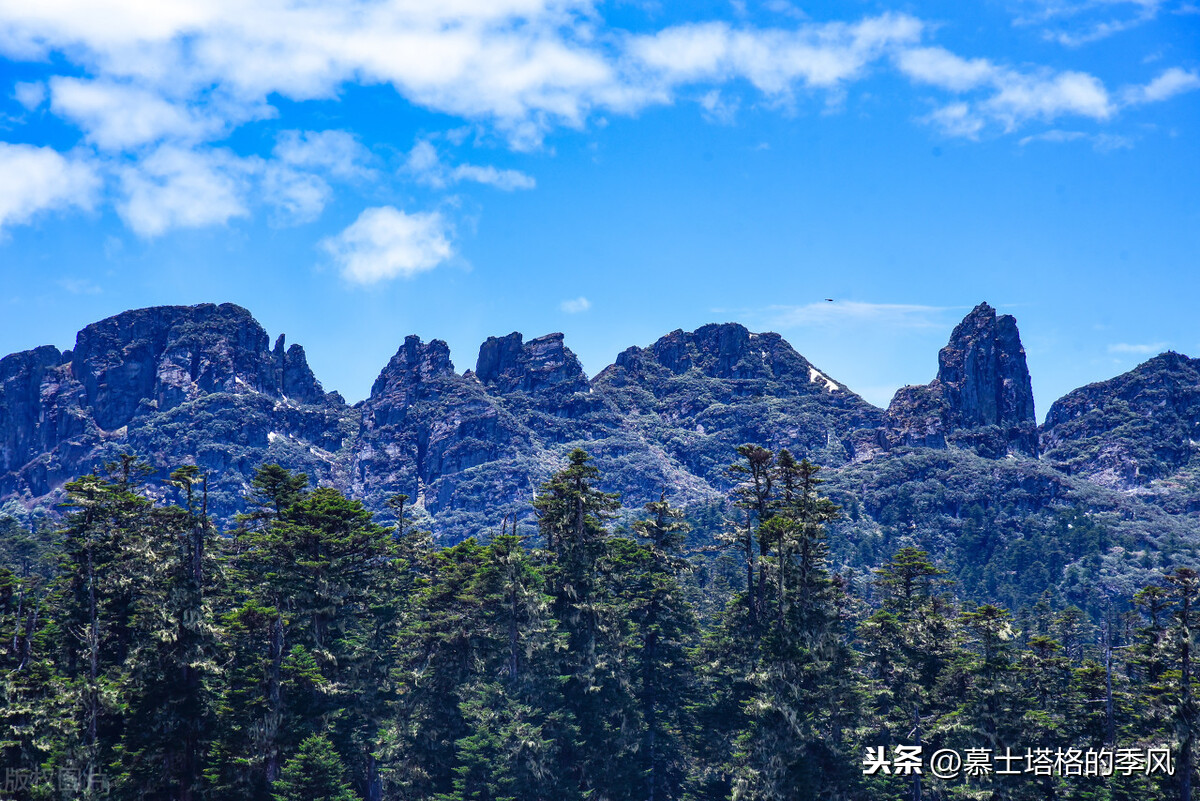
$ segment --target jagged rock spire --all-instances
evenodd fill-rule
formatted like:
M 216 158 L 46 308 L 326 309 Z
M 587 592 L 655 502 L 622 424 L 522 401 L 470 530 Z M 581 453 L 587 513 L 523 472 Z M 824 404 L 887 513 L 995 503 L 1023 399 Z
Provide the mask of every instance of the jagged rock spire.
M 535 392 L 552 387 L 573 391 L 587 391 L 587 378 L 576 355 L 565 346 L 563 333 L 553 333 L 525 342 L 518 331 L 503 337 L 489 337 L 480 347 L 475 376 L 483 384 L 502 392 L 520 391 Z
M 998 315 L 990 305 L 982 302 L 972 310 L 954 330 L 947 345 L 939 353 L 938 375 L 930 384 L 906 387 L 897 392 L 888 409 L 885 436 L 890 445 L 911 445 L 941 447 L 951 444 L 972 448 L 981 454 L 995 458 L 1010 452 L 1036 456 L 1038 452 L 1037 433 L 1031 382 L 1015 319 L 1009 315 Z

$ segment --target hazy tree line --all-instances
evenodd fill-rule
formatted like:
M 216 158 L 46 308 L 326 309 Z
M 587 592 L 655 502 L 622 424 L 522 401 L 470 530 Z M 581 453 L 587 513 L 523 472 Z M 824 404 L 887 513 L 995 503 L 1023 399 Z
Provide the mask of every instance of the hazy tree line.
M 1200 615 L 1200 576 L 1179 568 L 1097 621 L 1074 609 L 1035 604 L 1017 621 L 996 605 L 962 607 L 944 573 L 923 551 L 904 547 L 866 577 L 830 572 L 825 527 L 840 510 L 821 494 L 817 467 L 788 453 L 743 445 L 721 535 L 699 548 L 682 511 L 661 500 L 646 504 L 635 524 L 617 528 L 618 498 L 598 490 L 598 473 L 580 450 L 536 494 L 537 533 L 519 537 L 516 525 L 441 550 L 407 518 L 404 495 L 392 499 L 392 526 L 381 526 L 359 503 L 272 464 L 258 470 L 248 508 L 234 531 L 220 533 L 207 516 L 205 479 L 195 467 L 180 468 L 169 479 L 178 503 L 149 501 L 147 469 L 131 458 L 68 484 L 65 521 L 49 540 L 6 535 L 0 581 L 0 759 L 7 798 L 515 801 L 667 801 L 673 799 L 1190 799 L 1197 725 L 1192 646 Z M 1168 746 L 1176 773 L 1119 772 L 1107 777 L 1024 774 L 939 780 L 929 772 L 863 772 L 868 750 L 899 745 L 936 749 L 1109 748 Z

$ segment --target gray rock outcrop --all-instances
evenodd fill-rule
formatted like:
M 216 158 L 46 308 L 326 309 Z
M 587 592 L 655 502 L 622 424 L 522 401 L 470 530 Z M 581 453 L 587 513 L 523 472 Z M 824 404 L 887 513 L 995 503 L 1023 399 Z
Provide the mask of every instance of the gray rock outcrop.
M 1015 319 L 1009 315 L 997 316 L 994 308 L 982 302 L 954 329 L 947 346 L 940 351 L 938 376 L 929 384 L 905 387 L 898 391 L 888 408 L 884 436 L 889 446 L 945 447 L 949 445 L 969 448 L 986 457 L 997 458 L 1008 453 L 1038 456 L 1038 439 L 1031 382 Z

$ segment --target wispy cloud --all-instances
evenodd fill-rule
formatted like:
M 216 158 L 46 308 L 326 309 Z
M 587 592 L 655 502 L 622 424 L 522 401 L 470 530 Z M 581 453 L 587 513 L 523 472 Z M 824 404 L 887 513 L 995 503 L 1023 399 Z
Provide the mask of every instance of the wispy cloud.
M 232 218 L 248 216 L 249 211 L 244 199 L 253 165 L 224 149 L 194 150 L 166 144 L 139 162 L 119 171 L 124 198 L 118 203 L 118 212 L 134 232 L 145 237 L 158 236 L 173 228 L 193 228 L 225 223 Z
M 354 284 L 369 285 L 398 277 L 409 277 L 433 269 L 451 258 L 453 251 L 447 222 L 438 212 L 407 213 L 390 206 L 365 209 L 355 222 L 338 235 L 324 239 L 321 245 L 339 267 L 343 277 Z
M 1165 342 L 1156 342 L 1145 344 L 1115 343 L 1108 346 L 1108 352 L 1115 354 L 1140 355 L 1154 355 L 1159 353 L 1166 349 L 1169 343 Z
M 46 98 L 46 85 L 40 82 L 17 82 L 14 87 L 13 97 L 28 110 L 32 111 L 41 106 Z
M 719 89 L 712 89 L 702 95 L 699 102 L 707 121 L 730 125 L 736 118 L 739 107 L 739 102 L 737 98 L 723 95 Z
M 167 98 L 161 90 L 110 80 L 88 80 L 71 77 L 55 77 L 50 82 L 51 111 L 79 126 L 85 132 L 85 140 L 104 151 L 123 151 L 168 139 L 186 142 L 210 141 L 220 137 L 230 124 L 227 114 L 216 109 Z
M 370 166 L 372 155 L 351 132 L 340 130 L 306 131 L 289 130 L 280 133 L 273 151 L 274 157 L 281 163 L 290 167 L 327 172 L 336 177 L 348 179 L 359 178 L 366 179 L 374 177 L 376 171 Z
M 647 86 L 649 98 L 668 98 L 671 87 L 695 82 L 722 83 L 742 78 L 767 95 L 786 95 L 798 87 L 813 89 L 832 89 L 861 75 L 870 64 L 897 46 L 916 43 L 920 38 L 925 25 L 914 16 L 887 13 L 852 23 L 808 23 L 792 29 L 737 28 L 721 21 L 680 25 L 649 35 L 636 36 L 629 39 L 628 54 L 641 74 L 652 79 Z
M 591 303 L 584 295 L 574 299 L 565 300 L 560 303 L 560 310 L 569 314 L 575 314 L 588 311 L 591 307 Z
M 98 173 L 91 164 L 61 155 L 51 148 L 0 142 L 0 211 L 0 234 L 6 226 L 27 223 L 40 212 L 73 207 L 90 208 L 101 183 Z
M 965 59 L 940 47 L 920 47 L 903 50 L 895 57 L 898 69 L 916 83 L 932 86 L 963 97 L 942 105 L 923 119 L 949 136 L 976 139 L 989 125 L 1010 133 L 1032 122 L 1051 123 L 1070 116 L 1102 123 L 1113 120 L 1124 108 L 1166 101 L 1180 94 L 1200 89 L 1200 73 L 1170 67 L 1145 85 L 1128 86 L 1111 92 L 1100 79 L 1088 73 L 1074 70 L 1018 69 L 994 63 L 986 59 Z M 1097 148 L 1109 150 L 1130 145 L 1130 139 L 1109 135 L 1092 138 Z M 1037 141 L 1070 141 L 1051 130 L 1044 135 L 1024 137 L 1022 144 Z
M 940 47 L 924 47 L 902 51 L 897 58 L 898 68 L 913 81 L 957 93 L 984 92 L 982 97 L 945 104 L 925 119 L 949 135 L 974 139 L 989 123 L 1011 131 L 1032 120 L 1052 121 L 1065 116 L 1074 116 L 1103 121 L 1111 118 L 1118 108 L 1104 84 L 1094 76 L 1079 71 L 1019 70 L 996 64 L 986 59 L 964 59 Z
M 968 139 L 976 139 L 983 130 L 986 123 L 982 116 L 975 113 L 969 104 L 962 102 L 957 102 L 948 104 L 936 109 L 924 118 L 925 122 L 934 126 L 947 136 Z
M 1134 144 L 1133 138 L 1126 136 L 1105 133 L 1095 134 L 1078 131 L 1053 129 L 1041 133 L 1024 137 L 1019 140 L 1019 145 L 1023 147 L 1036 143 L 1049 143 L 1056 144 L 1083 141 L 1091 144 L 1094 150 L 1102 153 L 1132 148 Z
M 934 328 L 944 326 L 947 313 L 962 311 L 957 307 L 945 307 L 924 305 L 873 303 L 854 301 L 825 301 L 796 306 L 778 305 L 766 307 L 763 315 L 773 327 L 786 328 L 813 326 L 831 327 L 851 325 L 872 324 L 892 328 Z
M 1123 93 L 1125 102 L 1132 105 L 1165 101 L 1181 94 L 1200 89 L 1200 74 L 1195 71 L 1187 71 L 1177 67 L 1173 67 L 1166 70 L 1144 86 L 1129 87 Z
M 1016 19 L 1016 25 L 1042 28 L 1042 38 L 1073 48 L 1084 46 L 1132 29 L 1156 19 L 1165 4 L 1164 0 L 1024 0 L 1024 10 Z
M 80 295 L 91 295 L 100 294 L 102 291 L 100 287 L 94 283 L 86 279 L 72 278 L 62 278 L 56 282 L 60 287 L 71 294 Z
M 900 69 L 913 80 L 957 92 L 970 90 L 992 81 L 998 70 L 988 59 L 965 59 L 940 47 L 909 48 L 899 54 L 897 60 Z
M 280 133 L 272 153 L 272 160 L 262 165 L 261 189 L 263 198 L 276 209 L 275 223 L 300 224 L 317 219 L 334 194 L 329 181 L 336 179 L 347 181 L 370 180 L 376 178 L 376 171 L 371 167 L 372 155 L 351 133 L 341 130 L 307 131 L 290 130 Z
M 451 184 L 466 181 L 488 185 L 503 191 L 512 191 L 522 189 L 533 189 L 536 185 L 535 178 L 516 170 L 468 164 L 449 166 L 442 161 L 437 149 L 430 140 L 418 140 L 409 154 L 406 164 L 406 171 L 422 183 L 437 188 L 443 188 Z

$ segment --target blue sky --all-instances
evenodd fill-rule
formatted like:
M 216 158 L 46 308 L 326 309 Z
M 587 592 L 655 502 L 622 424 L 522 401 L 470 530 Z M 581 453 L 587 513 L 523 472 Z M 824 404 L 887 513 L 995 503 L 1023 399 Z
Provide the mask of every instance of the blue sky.
M 1166 0 L 982 0 L 978 3 L 590 2 L 583 0 L 381 0 L 376 2 L 0 0 L 0 354 L 49 343 L 68 348 L 80 326 L 130 307 L 232 301 L 248 307 L 271 333 L 302 344 L 325 387 L 358 401 L 407 333 L 446 340 L 459 370 L 473 366 L 479 343 L 490 334 L 563 332 L 592 375 L 629 345 L 646 345 L 670 330 L 729 320 L 780 333 L 823 371 L 881 406 L 903 384 L 929 381 L 952 325 L 982 299 L 1018 317 L 1040 415 L 1066 390 L 1120 373 L 1165 348 L 1200 356 L 1196 271 L 1200 263 L 1200 6 Z

